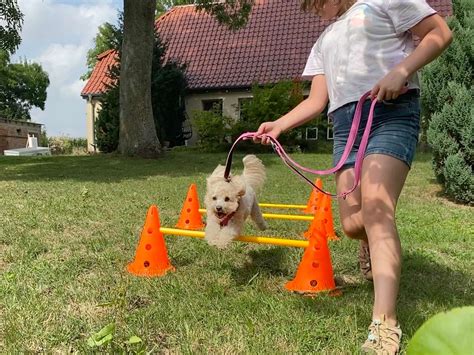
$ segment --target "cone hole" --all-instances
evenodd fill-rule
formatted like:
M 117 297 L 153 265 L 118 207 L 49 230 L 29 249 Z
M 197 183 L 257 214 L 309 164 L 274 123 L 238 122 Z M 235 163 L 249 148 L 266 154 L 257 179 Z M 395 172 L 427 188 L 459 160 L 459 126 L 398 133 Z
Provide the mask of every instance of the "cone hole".
M 317 244 L 314 246 L 314 250 L 319 251 L 321 248 L 319 244 Z
M 317 262 L 313 262 L 312 265 L 313 268 L 318 268 L 319 267 L 319 263 Z
M 328 223 L 328 220 L 326 218 L 322 221 L 326 224 Z
M 190 207 L 189 209 L 188 207 L 187 212 L 190 213 L 191 211 Z
M 147 250 L 151 250 L 152 247 L 151 244 L 146 244 L 145 249 Z
M 312 287 L 316 287 L 318 283 L 317 280 L 312 280 L 311 279 L 310 284 Z
M 324 211 L 328 211 L 328 207 L 326 207 L 325 206 Z
M 189 220 L 185 220 L 185 224 L 189 224 L 191 222 Z
M 153 232 L 153 228 L 149 227 L 147 231 L 149 233 L 147 234 L 152 234 Z
M 192 198 L 188 198 L 188 202 L 192 202 Z
M 144 267 L 148 268 L 150 266 L 150 262 L 149 261 L 145 261 L 144 263 Z

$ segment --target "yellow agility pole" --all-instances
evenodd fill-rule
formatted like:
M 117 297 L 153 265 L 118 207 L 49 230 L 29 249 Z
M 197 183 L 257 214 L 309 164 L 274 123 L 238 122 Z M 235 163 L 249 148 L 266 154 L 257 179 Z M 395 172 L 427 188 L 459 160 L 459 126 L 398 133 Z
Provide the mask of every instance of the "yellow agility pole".
M 266 244 L 279 246 L 296 247 L 305 248 L 309 245 L 309 241 L 305 240 L 286 239 L 269 237 L 249 236 L 240 236 L 234 240 L 244 242 L 248 242 L 260 244 Z M 166 235 L 170 235 L 190 237 L 203 239 L 206 234 L 202 231 L 195 231 L 161 227 L 160 232 Z
M 314 218 L 314 216 L 298 215 L 277 214 L 262 213 L 263 217 L 269 219 L 278 219 L 287 220 L 306 221 L 312 221 Z M 199 209 L 200 214 L 205 214 L 207 213 L 206 209 Z
M 260 207 L 275 208 L 280 208 L 295 209 L 299 209 L 304 210 L 308 206 L 304 205 L 300 205 L 286 204 L 280 204 L 264 203 L 260 203 L 258 204 Z

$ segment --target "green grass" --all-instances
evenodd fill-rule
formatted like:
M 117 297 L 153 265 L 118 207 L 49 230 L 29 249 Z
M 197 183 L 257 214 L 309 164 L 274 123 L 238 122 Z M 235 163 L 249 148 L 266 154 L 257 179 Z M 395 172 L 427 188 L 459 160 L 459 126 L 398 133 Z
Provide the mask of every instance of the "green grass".
M 356 262 L 357 243 L 346 238 L 330 244 L 335 274 L 350 280 L 340 297 L 319 296 L 315 298 L 302 297 L 285 291 L 282 285 L 294 275 L 303 250 L 298 249 L 234 243 L 228 251 L 218 251 L 199 240 L 170 236 L 166 238 L 170 258 L 177 271 L 162 278 L 145 279 L 131 276 L 123 270 L 133 258 L 147 209 L 152 203 L 159 206 L 162 226 L 174 227 L 189 185 L 196 182 L 201 199 L 204 194 L 205 178 L 217 164 L 225 162 L 225 154 L 208 154 L 173 152 L 158 160 L 127 159 L 113 156 L 24 158 L 1 157 L 0 165 L 0 353 L 35 352 L 88 352 L 87 339 L 107 324 L 114 323 L 116 327 L 113 341 L 98 350 L 112 352 L 134 352 L 145 349 L 157 353 L 355 353 L 365 338 L 371 314 L 372 285 L 361 279 Z M 473 304 L 473 209 L 453 203 L 443 198 L 433 176 L 428 155 L 419 155 L 410 174 L 399 203 L 397 218 L 403 246 L 403 270 L 399 303 L 399 318 L 405 334 L 404 345 L 423 322 L 432 315 L 454 307 Z M 260 155 L 268 169 L 268 181 L 259 199 L 263 202 L 286 203 L 306 203 L 311 190 L 289 171 L 274 154 Z M 306 223 L 271 220 L 268 235 L 296 238 L 308 227 Z M 330 166 L 330 155 L 300 154 L 293 156 L 304 165 L 317 167 Z M 144 340 L 142 344 L 128 346 L 124 343 L 133 334 Z M 233 169 L 240 170 L 240 156 L 236 156 Z M 323 186 L 335 189 L 330 177 Z M 246 234 L 257 233 L 250 224 L 246 229 Z M 336 229 L 340 230 L 339 220 L 335 218 Z

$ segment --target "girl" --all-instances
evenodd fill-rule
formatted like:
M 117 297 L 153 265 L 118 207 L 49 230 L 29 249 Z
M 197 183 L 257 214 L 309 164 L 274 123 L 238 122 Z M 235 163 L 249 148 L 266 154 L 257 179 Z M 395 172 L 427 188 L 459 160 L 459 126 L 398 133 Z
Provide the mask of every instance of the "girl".
M 417 70 L 433 60 L 448 46 L 452 39 L 451 32 L 442 18 L 423 0 L 302 0 L 303 10 L 314 11 L 324 19 L 338 18 L 324 32 L 313 47 L 302 76 L 312 80 L 310 96 L 287 114 L 272 122 L 265 122 L 259 127 L 255 141 L 270 144 L 269 136 L 276 138 L 283 132 L 303 124 L 322 112 L 329 101 L 328 113 L 334 123 L 334 164 L 338 162 L 346 144 L 357 100 L 367 91 L 371 90 L 371 97 L 378 100 L 366 154 L 363 162 L 361 182 L 357 189 L 345 199 L 338 199 L 342 227 L 347 236 L 360 240 L 359 260 L 362 272 L 367 279 L 373 279 L 375 296 L 368 339 L 362 346 L 363 350 L 386 354 L 398 353 L 400 349 L 401 330 L 397 323 L 396 308 L 401 266 L 401 248 L 395 222 L 396 204 L 412 162 L 419 132 L 419 88 Z M 337 193 L 345 192 L 353 185 L 355 152 L 351 152 L 346 164 L 336 175 Z M 365 125 L 370 105 L 369 99 L 364 105 L 359 133 L 359 142 Z M 419 45 L 414 49 L 412 34 L 420 39 Z

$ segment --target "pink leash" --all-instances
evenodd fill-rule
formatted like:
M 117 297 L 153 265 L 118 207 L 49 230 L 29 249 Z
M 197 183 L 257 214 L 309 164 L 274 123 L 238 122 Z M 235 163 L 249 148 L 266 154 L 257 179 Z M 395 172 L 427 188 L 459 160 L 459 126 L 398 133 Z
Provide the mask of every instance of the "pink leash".
M 363 105 L 366 100 L 370 95 L 370 90 L 361 97 L 357 104 L 353 119 L 351 128 L 345 149 L 338 163 L 333 168 L 326 170 L 313 170 L 302 166 L 290 158 L 281 145 L 274 137 L 268 136 L 275 151 L 289 168 L 302 179 L 309 183 L 312 187 L 329 196 L 345 198 L 349 194 L 355 190 L 359 183 L 362 169 L 362 165 L 367 146 L 373 119 L 375 106 L 377 102 L 376 97 L 372 102 L 370 108 L 367 122 L 356 156 L 355 165 L 354 169 L 355 173 L 353 186 L 347 191 L 339 194 L 333 194 L 325 191 L 319 188 L 309 179 L 301 173 L 298 169 L 316 175 L 327 175 L 332 174 L 341 169 L 347 160 L 355 142 L 360 124 Z M 237 143 L 241 140 L 247 140 L 255 137 L 257 132 L 247 132 L 238 137 L 233 144 L 227 156 L 224 178 L 228 180 L 229 178 L 233 152 Z

